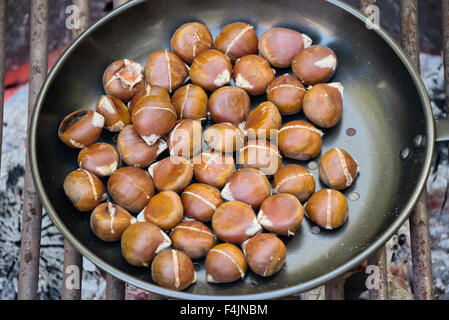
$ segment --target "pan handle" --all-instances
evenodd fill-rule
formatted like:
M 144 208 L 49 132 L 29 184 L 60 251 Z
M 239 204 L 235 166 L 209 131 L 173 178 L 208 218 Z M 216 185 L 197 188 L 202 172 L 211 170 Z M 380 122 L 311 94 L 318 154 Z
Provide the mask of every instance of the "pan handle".
M 449 118 L 440 118 L 442 119 L 437 119 L 435 120 L 436 140 L 438 142 L 449 142 Z

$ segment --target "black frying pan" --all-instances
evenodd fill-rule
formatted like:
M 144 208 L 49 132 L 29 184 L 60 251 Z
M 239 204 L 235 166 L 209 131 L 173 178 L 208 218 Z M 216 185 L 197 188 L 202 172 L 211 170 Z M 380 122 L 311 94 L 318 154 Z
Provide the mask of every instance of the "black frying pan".
M 383 30 L 370 30 L 366 28 L 364 18 L 358 11 L 338 1 L 289 0 L 280 2 L 269 0 L 193 0 L 185 1 L 165 0 L 137 1 L 127 4 L 96 23 L 70 46 L 58 61 L 48 77 L 37 101 L 31 124 L 31 164 L 36 186 L 48 214 L 67 239 L 85 256 L 104 270 L 121 279 L 134 285 L 163 295 L 181 298 L 272 298 L 287 295 L 317 286 L 358 265 L 384 244 L 407 218 L 425 184 L 429 172 L 435 139 L 431 108 L 423 83 L 405 54 Z M 236 21 L 245 21 L 255 26 L 259 36 L 267 29 L 277 26 L 289 27 L 308 34 L 314 42 L 330 46 L 337 54 L 340 64 L 332 81 L 341 81 L 345 86 L 343 118 L 337 127 L 325 131 L 323 152 L 338 146 L 348 151 L 361 165 L 360 174 L 355 183 L 345 192 L 346 197 L 355 192 L 361 196 L 357 201 L 349 200 L 349 222 L 339 230 L 311 233 L 313 225 L 306 218 L 296 236 L 286 240 L 288 255 L 285 267 L 273 277 L 263 278 L 249 272 L 243 281 L 225 285 L 206 284 L 204 265 L 201 264 L 197 283 L 182 293 L 168 290 L 152 284 L 149 269 L 129 266 L 121 256 L 119 243 L 105 243 L 95 237 L 89 229 L 89 214 L 77 213 L 65 196 L 62 188 L 64 177 L 77 167 L 76 159 L 78 151 L 69 149 L 58 139 L 57 132 L 60 121 L 68 114 L 78 109 L 95 107 L 96 100 L 103 94 L 101 78 L 106 67 L 114 60 L 126 57 L 144 64 L 150 52 L 169 47 L 169 38 L 182 23 L 199 20 L 208 26 L 215 37 L 226 24 Z M 100 140 L 111 142 L 113 135 L 105 131 Z M 284 118 L 284 122 L 304 118 L 301 114 Z M 415 142 L 417 137 L 425 137 L 426 144 L 418 146 Z M 409 147 L 409 156 L 402 160 L 400 153 Z M 253 107 L 264 100 L 262 96 L 253 100 Z M 347 134 L 348 128 L 356 129 L 354 137 Z M 315 177 L 318 182 L 317 170 L 313 170 Z M 317 189 L 325 186 L 318 184 Z

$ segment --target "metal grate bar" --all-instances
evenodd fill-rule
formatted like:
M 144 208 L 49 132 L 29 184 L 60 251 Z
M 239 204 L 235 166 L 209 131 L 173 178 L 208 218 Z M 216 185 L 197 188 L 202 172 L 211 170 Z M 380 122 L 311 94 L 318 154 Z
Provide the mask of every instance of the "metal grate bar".
M 445 84 L 446 104 L 445 111 L 447 115 L 449 112 L 449 0 L 442 0 L 442 6 L 443 18 L 442 22 L 443 30 L 443 46 L 444 68 Z
M 343 275 L 340 276 L 332 280 L 325 283 L 325 299 L 328 300 L 344 300 L 344 280 Z
M 6 71 L 5 67 L 6 49 L 6 0 L 1 0 L 0 3 L 0 170 L 1 168 L 1 162 L 3 131 L 4 93 L 5 87 L 5 75 Z
M 378 251 L 378 252 L 368 259 L 368 265 L 376 265 L 379 269 L 379 288 L 375 289 L 369 289 L 369 296 L 370 300 L 389 300 L 388 285 L 388 277 L 387 270 L 388 272 L 386 248 L 385 246 Z
M 425 189 L 410 217 L 410 230 L 413 274 L 413 290 L 415 298 L 421 300 L 433 299 L 433 282 L 431 260 L 431 249 L 429 227 L 429 221 L 426 206 L 427 193 Z M 418 0 L 400 0 L 401 18 L 401 42 L 403 47 L 419 71 L 420 66 L 419 57 L 419 41 L 418 18 Z

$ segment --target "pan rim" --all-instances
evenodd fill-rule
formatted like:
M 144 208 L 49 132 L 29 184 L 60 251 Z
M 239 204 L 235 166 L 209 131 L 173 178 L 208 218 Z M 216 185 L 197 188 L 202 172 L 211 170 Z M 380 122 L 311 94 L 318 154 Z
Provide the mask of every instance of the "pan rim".
M 198 299 L 216 300 L 255 299 L 273 299 L 293 294 L 314 288 L 337 277 L 347 271 L 359 265 L 383 246 L 409 217 L 423 190 L 430 172 L 434 150 L 435 138 L 435 130 L 432 110 L 426 88 L 416 68 L 406 53 L 386 31 L 381 27 L 371 30 L 378 34 L 393 50 L 404 64 L 413 80 L 421 101 L 425 118 L 427 139 L 425 148 L 426 156 L 421 173 L 410 198 L 394 223 L 363 251 L 339 267 L 317 278 L 286 288 L 253 294 L 222 296 L 214 296 L 169 290 L 151 283 L 143 281 L 116 268 L 97 256 L 80 242 L 76 238 L 65 225 L 52 205 L 46 192 L 40 176 L 37 159 L 37 151 L 36 146 L 38 121 L 41 109 L 48 90 L 59 70 L 76 47 L 86 38 L 98 28 L 111 19 L 119 15 L 130 8 L 146 1 L 147 0 L 132 0 L 108 14 L 96 22 L 72 42 L 57 61 L 49 73 L 40 91 L 35 104 L 32 115 L 28 140 L 30 149 L 29 156 L 32 176 L 41 201 L 50 218 L 67 240 L 84 256 L 100 268 L 117 278 L 139 288 L 153 292 L 157 294 L 174 298 L 191 300 Z M 366 18 L 359 10 L 339 0 L 325 0 L 364 22 Z

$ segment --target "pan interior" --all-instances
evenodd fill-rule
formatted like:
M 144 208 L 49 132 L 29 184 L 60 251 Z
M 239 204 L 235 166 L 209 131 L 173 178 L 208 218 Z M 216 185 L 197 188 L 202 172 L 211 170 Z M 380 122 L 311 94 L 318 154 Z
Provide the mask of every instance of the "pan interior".
M 354 260 L 403 216 L 402 211 L 411 197 L 423 171 L 426 158 L 426 149 L 414 147 L 414 139 L 420 135 L 426 136 L 426 111 L 410 74 L 393 49 L 375 32 L 366 28 L 364 22 L 331 3 L 322 1 L 284 1 L 280 4 L 272 1 L 206 0 L 185 1 L 166 0 L 140 2 L 99 24 L 68 52 L 52 74 L 44 91 L 36 126 L 36 151 L 37 167 L 43 188 L 39 191 L 48 198 L 47 210 L 60 227 L 69 231 L 79 249 L 102 268 L 136 285 L 161 293 L 183 297 L 183 293 L 167 292 L 152 285 L 149 269 L 129 266 L 121 256 L 119 243 L 110 244 L 98 240 L 89 229 L 89 215 L 77 212 L 66 198 L 62 188 L 64 177 L 77 167 L 77 151 L 69 149 L 58 140 L 57 131 L 60 122 L 68 114 L 78 109 L 94 109 L 96 101 L 103 93 L 101 78 L 106 67 L 114 60 L 127 57 L 143 64 L 152 51 L 168 48 L 171 35 L 181 24 L 192 21 L 201 21 L 207 25 L 215 38 L 223 26 L 234 21 L 244 21 L 254 25 L 259 36 L 269 28 L 280 26 L 294 29 L 309 35 L 315 44 L 329 45 L 336 53 L 340 63 L 333 80 L 345 84 L 343 120 L 335 127 L 325 131 L 322 153 L 334 147 L 339 147 L 349 152 L 361 165 L 360 173 L 356 181 L 344 194 L 348 197 L 355 192 L 360 196 L 357 201 L 349 200 L 349 221 L 342 229 L 315 234 L 310 231 L 313 226 L 306 218 L 294 237 L 285 240 L 288 250 L 286 264 L 282 271 L 270 278 L 262 278 L 249 272 L 245 279 L 229 285 L 212 285 L 206 283 L 203 262 L 199 261 L 198 281 L 188 289 L 185 297 L 206 296 L 244 296 L 258 294 L 262 297 L 276 296 L 285 289 L 310 287 L 317 283 L 313 281 Z M 410 148 L 410 155 L 403 161 L 399 155 L 404 148 Z M 104 132 L 100 140 L 112 142 L 113 134 Z M 283 119 L 284 123 L 291 120 L 304 118 L 303 113 Z M 317 182 L 317 190 L 325 187 L 319 182 L 317 169 L 312 171 Z M 253 101 L 253 108 L 264 99 L 260 97 Z M 347 129 L 355 129 L 355 135 L 349 137 Z M 287 70 L 277 70 L 278 76 Z

